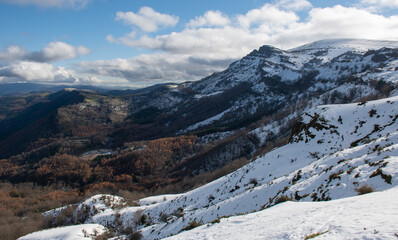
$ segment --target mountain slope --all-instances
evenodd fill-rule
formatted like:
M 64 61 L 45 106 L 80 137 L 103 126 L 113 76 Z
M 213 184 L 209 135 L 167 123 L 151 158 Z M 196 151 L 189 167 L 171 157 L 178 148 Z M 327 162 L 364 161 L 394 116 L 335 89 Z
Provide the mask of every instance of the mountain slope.
M 50 136 L 56 132 L 56 118 L 58 109 L 64 106 L 80 103 L 84 100 L 83 96 L 78 92 L 74 91 L 61 91 L 47 96 L 47 101 L 37 103 L 29 107 L 16 116 L 12 118 L 0 121 L 0 158 L 8 157 L 19 153 L 25 149 L 30 144 L 40 138 Z
M 140 230 L 145 239 L 159 239 L 178 233 L 188 226 L 197 223 L 203 224 L 215 221 L 221 217 L 250 213 L 271 207 L 285 200 L 306 201 L 325 201 L 345 198 L 357 195 L 358 188 L 368 185 L 377 191 L 385 190 L 397 186 L 398 181 L 398 96 L 364 103 L 318 106 L 305 113 L 296 126 L 289 144 L 268 153 L 229 175 L 186 193 L 146 198 L 139 201 L 140 207 L 127 207 L 117 210 L 112 206 L 121 200 L 100 196 L 88 199 L 77 207 L 76 214 L 82 209 L 86 209 L 85 223 L 96 223 L 117 229 L 121 229 L 130 226 Z M 139 220 L 144 214 L 147 218 L 142 226 Z M 46 213 L 56 216 L 60 210 Z M 330 229 L 312 229 L 316 231 L 325 231 Z M 308 229 L 301 234 L 308 234 Z
M 335 99 L 326 99 L 326 103 L 346 102 L 374 92 L 374 87 L 369 86 L 369 81 L 382 77 L 385 82 L 396 82 L 395 77 L 389 77 L 384 73 L 388 68 L 394 71 L 396 67 L 397 50 L 398 42 L 345 39 L 324 40 L 286 51 L 269 46 L 264 46 L 238 61 L 230 65 L 229 69 L 187 86 L 200 93 L 199 97 L 216 94 L 220 94 L 243 83 L 251 85 L 249 89 L 225 110 L 221 111 L 202 124 L 198 124 L 187 129 L 192 129 L 215 122 L 228 122 L 232 119 L 240 119 L 247 115 L 255 115 L 256 113 L 269 114 L 278 109 L 286 107 L 291 104 L 304 100 L 309 100 L 313 95 L 326 93 L 335 90 L 340 96 Z
M 272 115 L 284 109 L 309 106 L 307 104 L 347 103 L 359 98 L 373 94 L 381 94 L 387 96 L 395 86 L 397 79 L 395 72 L 398 66 L 398 42 L 351 39 L 334 39 L 315 42 L 301 47 L 289 50 L 283 50 L 268 46 L 264 46 L 252 52 L 245 57 L 231 64 L 225 71 L 216 73 L 199 81 L 176 85 L 170 84 L 149 94 L 132 97 L 132 108 L 134 112 L 150 107 L 154 107 L 165 113 L 170 114 L 165 122 L 171 130 L 180 133 L 210 131 L 216 131 L 220 128 L 232 130 L 239 128 L 257 120 L 262 117 Z

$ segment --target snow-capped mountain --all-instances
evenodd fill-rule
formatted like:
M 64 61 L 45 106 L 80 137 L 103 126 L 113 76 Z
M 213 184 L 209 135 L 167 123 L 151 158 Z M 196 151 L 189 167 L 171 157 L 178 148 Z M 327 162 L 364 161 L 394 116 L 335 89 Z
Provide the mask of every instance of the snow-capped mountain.
M 341 199 L 357 195 L 361 188 L 368 187 L 375 192 L 394 189 L 387 193 L 378 193 L 375 197 L 355 198 L 316 205 L 301 204 L 307 215 L 314 211 L 319 211 L 314 217 L 333 213 L 333 209 L 338 208 L 341 213 L 347 205 L 363 204 L 366 209 L 366 200 L 384 196 L 389 197 L 397 193 L 398 173 L 398 96 L 375 101 L 337 105 L 324 105 L 313 108 L 305 113 L 294 129 L 289 144 L 271 151 L 238 170 L 213 182 L 183 194 L 158 196 L 141 199 L 136 207 L 125 207 L 121 198 L 104 195 L 94 196 L 81 203 L 75 211 L 75 218 L 83 208 L 87 215 L 84 223 L 95 223 L 110 228 L 121 229 L 131 226 L 142 233 L 144 239 L 159 239 L 175 235 L 196 225 L 217 224 L 221 221 L 221 226 L 231 230 L 231 224 L 241 225 L 244 218 L 254 222 L 257 216 L 262 222 L 265 215 L 276 221 L 295 221 L 293 217 L 301 212 L 291 210 L 296 208 L 297 203 L 285 204 L 274 210 L 274 206 L 283 201 L 312 202 Z M 260 231 L 265 238 L 281 236 L 290 239 L 318 232 L 325 232 L 325 236 L 329 234 L 358 234 L 358 224 L 348 227 L 356 218 L 350 217 L 346 222 L 341 233 L 336 224 L 327 219 L 319 225 L 294 223 L 298 232 L 275 235 L 275 226 L 269 227 L 273 230 L 267 233 L 259 229 L 262 225 L 254 225 L 252 231 Z M 394 217 L 385 219 L 367 219 L 364 214 L 363 227 L 371 229 L 363 232 L 358 236 L 367 236 L 376 223 L 375 230 L 380 238 L 387 236 L 393 239 L 391 226 L 395 226 L 398 219 Z M 207 230 L 214 236 L 215 227 L 203 227 L 204 231 L 194 230 L 192 234 L 184 233 L 175 239 L 193 239 L 197 237 L 202 238 Z M 392 203 L 390 198 L 379 202 L 392 205 L 382 205 L 394 212 L 398 209 Z M 291 212 L 290 219 L 279 219 L 290 214 L 278 215 L 281 209 Z M 45 213 L 56 215 L 63 210 L 59 209 Z M 237 215 L 246 215 L 241 217 L 221 219 Z M 330 219 L 341 218 L 342 216 L 332 215 Z M 224 239 L 232 234 L 224 232 Z M 373 211 L 373 207 L 368 207 L 365 211 Z M 382 206 L 376 205 L 374 211 Z M 379 213 L 369 212 L 370 215 Z M 381 225 L 388 226 L 381 229 Z
M 169 113 L 173 113 L 168 121 L 168 126 L 179 125 L 178 133 L 183 133 L 218 127 L 227 125 L 233 127 L 238 126 L 244 122 L 250 122 L 262 116 L 274 114 L 282 109 L 311 102 L 317 105 L 321 103 L 347 103 L 359 98 L 373 94 L 388 93 L 393 87 L 398 79 L 395 73 L 398 66 L 398 42 L 350 39 L 337 39 L 320 41 L 289 50 L 283 50 L 270 46 L 263 46 L 230 65 L 224 72 L 216 73 L 197 82 L 169 86 L 147 97 L 142 95 L 133 99 L 132 104 L 136 112 L 148 106 L 155 107 Z

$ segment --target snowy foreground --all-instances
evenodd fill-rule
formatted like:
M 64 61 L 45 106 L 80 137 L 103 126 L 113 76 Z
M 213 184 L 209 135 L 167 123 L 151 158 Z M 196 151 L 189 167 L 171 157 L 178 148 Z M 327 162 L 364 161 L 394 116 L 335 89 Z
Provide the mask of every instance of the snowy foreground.
M 198 227 L 192 230 L 183 232 L 167 239 L 174 240 L 221 239 L 304 239 L 314 234 L 320 234 L 315 239 L 398 239 L 398 206 L 397 202 L 398 196 L 398 187 L 381 192 L 324 202 L 286 202 L 265 210 L 245 215 L 220 219 L 220 223 L 208 224 Z
M 301 239 L 311 234 L 324 233 L 316 239 L 398 239 L 398 156 L 398 96 L 370 102 L 339 105 L 318 106 L 305 113 L 296 128 L 289 144 L 265 154 L 247 165 L 228 175 L 203 186 L 183 194 L 152 197 L 140 200 L 140 207 L 127 207 L 121 198 L 108 195 L 98 195 L 90 198 L 79 204 L 76 209 L 76 216 L 83 211 L 87 214 L 84 223 L 93 223 L 115 229 L 121 240 L 124 235 L 117 230 L 130 227 L 142 234 L 144 239 L 160 239 L 170 237 L 181 239 Z M 65 231 L 69 227 L 31 234 L 21 239 L 41 239 L 31 237 L 37 234 L 52 234 L 56 231 Z M 358 189 L 369 185 L 376 193 L 358 196 Z M 183 230 L 194 223 L 203 225 L 190 231 Z M 45 213 L 55 215 L 63 212 L 61 208 Z M 281 199 L 297 201 L 281 203 Z M 53 235 L 48 235 L 47 239 L 58 239 Z M 74 239 L 84 239 L 82 236 Z M 146 219 L 142 221 L 144 214 Z
M 398 231 L 396 227 L 398 223 L 398 187 L 381 192 L 371 193 L 370 194 L 325 202 L 286 202 L 265 210 L 245 215 L 220 219 L 220 223 L 206 224 L 192 230 L 183 232 L 167 239 L 184 239 L 188 240 L 205 239 L 303 239 L 313 234 L 320 234 L 316 239 L 369 239 L 397 239 Z M 54 229 L 33 233 L 20 239 L 90 239 L 84 236 L 84 231 L 92 235 L 92 229 L 102 232 L 102 226 L 93 224 L 74 226 Z
M 85 240 L 90 239 L 107 231 L 107 229 L 101 225 L 97 224 L 81 224 L 83 225 L 78 225 L 51 229 L 37 232 L 27 235 L 18 239 L 23 240 L 50 240 L 48 239 L 55 240 Z

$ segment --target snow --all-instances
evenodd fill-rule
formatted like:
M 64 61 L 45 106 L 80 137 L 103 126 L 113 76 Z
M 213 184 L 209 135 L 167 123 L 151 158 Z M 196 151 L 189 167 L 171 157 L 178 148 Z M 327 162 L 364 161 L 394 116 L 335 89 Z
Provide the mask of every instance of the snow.
M 197 94 L 194 96 L 196 99 L 200 99 L 206 97 L 208 97 L 223 93 L 223 91 L 217 91 L 207 94 Z
M 195 124 L 188 127 L 184 130 L 179 133 L 183 133 L 194 130 L 200 127 L 211 124 L 213 122 L 222 118 L 224 114 L 225 114 L 231 111 L 232 110 L 228 109 L 218 114 L 203 121 L 195 123 Z
M 139 200 L 139 204 L 142 205 L 146 205 L 155 204 L 161 202 L 173 200 L 181 196 L 181 194 L 168 194 L 164 195 L 154 196 L 144 198 Z
M 17 240 L 49 240 L 47 239 L 56 240 L 77 240 L 92 239 L 96 236 L 100 235 L 108 231 L 104 226 L 97 224 L 83 224 L 81 225 L 77 225 L 64 227 L 56 228 L 35 232 L 22 237 Z
M 358 196 L 325 202 L 286 202 L 265 210 L 241 216 L 237 216 L 220 219 L 220 223 L 211 224 L 207 224 L 166 239 L 172 240 L 221 239 L 302 239 L 312 234 L 321 233 L 315 239 L 334 239 L 338 240 L 343 239 L 397 239 L 398 230 L 396 227 L 398 224 L 398 205 L 396 201 L 398 197 L 398 187 L 389 190 Z

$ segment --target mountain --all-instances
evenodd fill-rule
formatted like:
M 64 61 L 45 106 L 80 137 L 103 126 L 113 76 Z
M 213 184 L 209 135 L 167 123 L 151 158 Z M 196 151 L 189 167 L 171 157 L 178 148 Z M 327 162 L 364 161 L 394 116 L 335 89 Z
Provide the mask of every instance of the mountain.
M 172 113 L 168 122 L 169 127 L 177 126 L 180 133 L 216 130 L 221 127 L 232 130 L 254 121 L 266 115 L 274 114 L 282 109 L 296 108 L 313 100 L 313 104 L 326 103 L 346 103 L 367 95 L 390 91 L 394 86 L 396 79 L 395 73 L 398 42 L 346 39 L 324 40 L 286 51 L 269 46 L 264 46 L 254 51 L 242 59 L 231 64 L 225 71 L 214 74 L 197 82 L 170 86 L 169 89 L 146 98 L 133 98 L 133 111 L 138 111 L 149 106 L 154 107 L 165 113 Z
M 146 239 L 165 238 L 204 224 L 224 222 L 221 218 L 262 211 L 266 215 L 279 203 L 292 200 L 300 202 L 337 201 L 363 193 L 375 191 L 395 190 L 397 178 L 397 138 L 398 100 L 397 96 L 398 42 L 345 39 L 320 41 L 289 50 L 283 50 L 268 46 L 264 46 L 233 63 L 225 70 L 198 81 L 179 84 L 169 83 L 137 91 L 117 91 L 105 93 L 87 90 L 69 89 L 45 96 L 0 121 L 1 144 L 0 151 L 0 179 L 14 183 L 29 182 L 40 184 L 57 184 L 77 189 L 80 195 L 96 192 L 113 193 L 127 191 L 150 194 L 179 193 L 174 195 L 160 195 L 141 199 L 136 203 L 111 195 L 96 195 L 78 204 L 67 206 L 44 213 L 49 227 L 81 224 L 100 224 L 76 226 L 73 231 L 103 231 L 105 227 L 121 236 L 137 237 L 141 234 Z M 310 231 L 304 230 L 300 236 L 311 235 Z M 323 233 L 329 229 L 313 229 Z M 5 196 L 19 196 L 16 192 Z M 381 234 L 390 234 L 390 228 Z M 392 212 L 396 208 L 387 206 Z
M 30 83 L 0 83 L 0 96 L 10 96 L 21 95 L 30 93 L 35 92 L 44 92 L 46 91 L 51 92 L 55 92 L 63 90 L 65 88 L 71 87 L 72 86 L 64 85 L 50 85 Z M 104 92 L 109 91 L 109 90 L 105 88 L 88 85 L 73 85 L 73 88 L 77 89 L 81 89 L 94 90 L 100 92 Z
M 0 158 L 7 157 L 17 154 L 26 149 L 26 147 L 39 138 L 50 136 L 56 132 L 56 121 L 58 109 L 64 106 L 75 104 L 83 101 L 83 96 L 75 91 L 61 91 L 56 93 L 49 95 L 46 102 L 40 102 L 29 107 L 13 118 L 7 119 L 0 122 Z
M 210 237 L 238 239 L 250 224 L 250 234 L 261 234 L 262 238 L 300 238 L 317 233 L 322 233 L 326 239 L 343 237 L 347 238 L 372 236 L 377 238 L 394 239 L 397 207 L 393 199 L 397 195 L 398 171 L 398 132 L 397 128 L 398 110 L 398 96 L 369 102 L 337 105 L 320 105 L 305 112 L 295 128 L 288 144 L 259 157 L 252 162 L 234 172 L 196 189 L 182 194 L 157 196 L 139 200 L 137 206 L 129 207 L 124 199 L 109 195 L 98 195 L 88 199 L 76 206 L 69 222 L 77 222 L 76 216 L 85 216 L 79 220 L 84 224 L 95 223 L 115 230 L 117 234 L 123 234 L 123 229 L 130 227 L 136 231 L 139 230 L 145 239 L 159 239 L 181 233 L 170 239 L 200 239 Z M 63 212 L 61 208 L 44 213 L 55 218 Z M 359 197 L 353 196 L 373 191 L 381 192 Z M 264 231 L 264 224 L 271 224 L 270 231 Z M 187 230 L 203 224 L 203 226 L 191 232 Z M 304 203 L 293 203 L 279 204 L 285 201 L 295 201 Z M 317 204 L 304 202 L 331 201 Z M 345 219 L 342 224 L 338 219 Z M 229 216 L 243 215 L 239 217 Z

